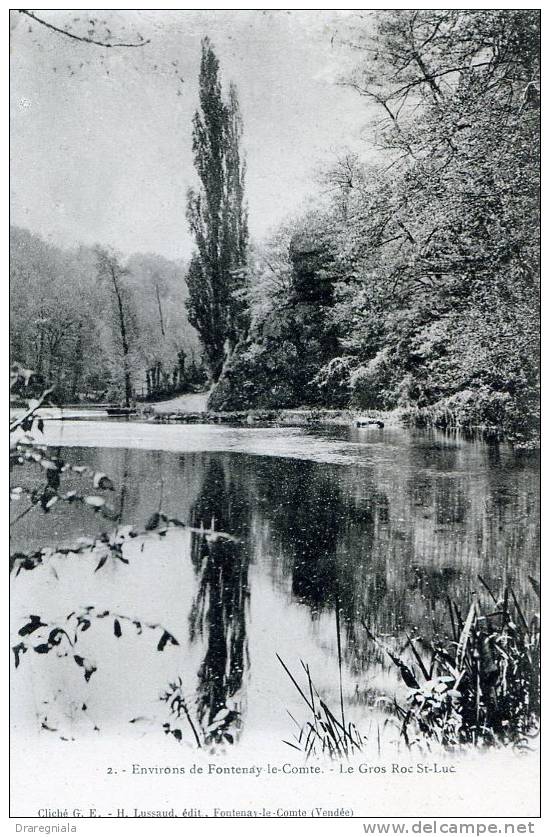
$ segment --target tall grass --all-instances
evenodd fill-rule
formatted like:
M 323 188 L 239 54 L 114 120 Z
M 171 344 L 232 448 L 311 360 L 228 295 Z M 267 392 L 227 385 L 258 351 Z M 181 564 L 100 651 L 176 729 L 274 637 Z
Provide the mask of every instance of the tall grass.
M 369 638 L 388 655 L 408 690 L 406 705 L 401 705 L 394 696 L 391 706 L 403 741 L 408 746 L 455 748 L 470 745 L 511 745 L 521 748 L 528 747 L 530 739 L 537 735 L 540 716 L 540 618 L 538 613 L 525 614 L 512 588 L 507 586 L 499 599 L 480 576 L 479 581 L 489 595 L 492 607 L 483 610 L 475 600 L 464 615 L 457 603 L 448 598 L 449 634 L 447 638 L 435 637 L 428 641 L 408 637 L 405 647 L 398 654 L 382 642 L 362 623 Z M 309 710 L 309 719 L 302 727 L 293 719 L 299 731 L 289 745 L 309 756 L 326 753 L 332 757 L 347 757 L 363 748 L 366 739 L 353 724 L 346 721 L 342 691 L 341 649 L 338 645 L 338 669 L 340 688 L 340 720 L 315 690 L 308 665 L 301 663 L 308 682 L 304 690 L 280 657 L 277 657 Z M 540 599 L 540 585 L 530 576 L 531 587 Z
M 411 656 L 398 655 L 385 648 L 409 690 L 407 705 L 403 707 L 395 701 L 394 708 L 400 722 L 400 732 L 407 745 L 435 742 L 447 747 L 471 744 L 508 744 L 526 746 L 530 737 L 537 733 L 540 714 L 540 621 L 538 613 L 526 617 L 512 588 L 508 586 L 499 600 L 480 576 L 480 581 L 490 595 L 493 606 L 488 612 L 482 612 L 477 602 L 473 602 L 465 617 L 456 603 L 448 599 L 450 634 L 449 640 L 433 639 L 420 651 L 414 639 L 408 638 L 407 648 Z M 540 586 L 530 577 L 533 589 L 540 597 Z M 378 640 L 369 632 L 372 639 L 379 644 Z
M 289 714 L 298 729 L 293 742 L 285 741 L 290 746 L 305 753 L 307 757 L 325 754 L 333 758 L 347 758 L 355 752 L 360 752 L 366 739 L 359 732 L 355 724 L 346 720 L 343 686 L 343 663 L 341 637 L 340 604 L 339 592 L 335 589 L 334 594 L 335 629 L 337 648 L 339 694 L 339 717 L 331 710 L 314 685 L 308 665 L 300 661 L 307 680 L 307 687 L 303 689 L 279 655 L 276 656 L 308 708 L 309 719 L 301 725 Z
M 314 685 L 309 667 L 301 660 L 301 664 L 307 680 L 307 686 L 304 690 L 278 654 L 277 658 L 294 685 L 309 710 L 309 719 L 302 725 L 289 713 L 299 731 L 294 735 L 294 741 L 284 741 L 292 748 L 304 753 L 307 758 L 324 754 L 336 758 L 346 758 L 354 753 L 362 750 L 364 738 L 360 734 L 353 722 L 346 722 L 342 692 L 340 687 L 340 702 L 341 720 L 334 714 L 320 695 Z

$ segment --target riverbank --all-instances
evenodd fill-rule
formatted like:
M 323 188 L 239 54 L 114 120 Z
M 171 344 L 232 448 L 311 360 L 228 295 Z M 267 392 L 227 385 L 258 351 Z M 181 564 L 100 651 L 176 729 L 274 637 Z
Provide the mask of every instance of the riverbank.
M 434 410 L 430 408 L 396 408 L 392 410 L 354 409 L 334 409 L 303 406 L 291 409 L 252 409 L 237 411 L 216 411 L 207 409 L 208 392 L 187 394 L 156 404 L 138 404 L 134 419 L 154 424 L 192 424 L 279 427 L 394 427 L 399 426 L 434 429 L 458 432 L 466 437 L 481 437 L 490 443 L 509 442 L 517 452 L 528 453 L 540 450 L 540 434 L 514 434 L 505 430 L 502 425 L 468 421 L 451 410 Z M 87 405 L 63 407 L 44 407 L 37 411 L 37 416 L 44 420 L 80 420 L 109 418 L 105 405 Z M 24 407 L 10 408 L 10 415 L 13 420 L 24 413 Z
M 505 421 L 488 421 L 475 414 L 470 414 L 440 406 L 435 406 L 422 408 L 412 407 L 403 408 L 400 412 L 400 419 L 404 425 L 411 427 L 458 431 L 466 435 L 471 434 L 479 435 L 490 443 L 505 441 L 512 445 L 517 452 L 527 453 L 540 450 L 540 425 L 527 420 L 528 416 L 524 417 L 524 427 L 511 426 Z
M 351 408 L 334 409 L 318 407 L 301 406 L 294 408 L 249 409 L 234 411 L 212 410 L 206 409 L 210 392 L 184 394 L 157 404 L 143 405 L 140 411 L 141 417 L 158 424 L 223 424 L 243 426 L 259 425 L 289 427 L 330 426 L 350 427 L 375 425 L 392 426 L 400 425 L 419 428 L 429 428 L 458 431 L 466 436 L 480 436 L 490 442 L 509 442 L 519 452 L 537 451 L 540 447 L 540 434 L 536 432 L 513 432 L 497 421 L 492 422 L 475 412 L 453 409 L 439 405 L 424 408 L 402 407 L 386 410 Z
M 386 411 L 374 410 L 362 411 L 358 410 L 338 409 L 298 408 L 294 409 L 232 411 L 192 411 L 180 410 L 172 411 L 166 410 L 143 411 L 148 420 L 157 424 L 235 424 L 245 426 L 253 425 L 291 427 L 328 426 L 346 427 L 351 426 L 364 427 L 372 426 L 376 427 L 393 426 L 400 424 L 401 418 L 401 410 Z
M 456 416 L 448 413 L 443 417 L 430 413 L 429 409 L 417 410 L 401 408 L 386 411 L 380 410 L 339 409 L 298 407 L 294 409 L 227 411 L 172 409 L 172 401 L 159 405 L 155 405 L 155 409 L 146 409 L 141 411 L 142 418 L 156 424 L 194 424 L 285 427 L 386 427 L 403 426 L 455 431 L 467 436 L 479 436 L 490 442 L 509 442 L 519 452 L 526 453 L 540 449 L 540 438 L 536 436 L 527 439 L 515 437 L 506 433 L 502 427 L 497 425 L 461 423 Z

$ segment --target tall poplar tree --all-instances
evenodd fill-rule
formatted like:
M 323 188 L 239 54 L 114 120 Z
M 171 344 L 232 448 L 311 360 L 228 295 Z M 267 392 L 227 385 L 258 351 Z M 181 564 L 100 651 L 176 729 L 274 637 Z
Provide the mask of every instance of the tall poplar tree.
M 248 237 L 247 214 L 244 197 L 245 165 L 241 155 L 242 122 L 236 88 L 231 83 L 227 99 L 223 97 L 219 74 L 219 63 L 208 38 L 203 38 L 199 81 L 199 107 L 193 119 L 193 149 L 195 166 L 200 182 L 199 190 L 188 190 L 187 218 L 195 239 L 196 249 L 191 260 L 187 278 L 189 293 L 187 304 L 190 322 L 197 329 L 203 345 L 212 383 L 218 380 L 225 360 L 232 352 L 245 322 L 246 308 L 241 292 L 244 282 Z

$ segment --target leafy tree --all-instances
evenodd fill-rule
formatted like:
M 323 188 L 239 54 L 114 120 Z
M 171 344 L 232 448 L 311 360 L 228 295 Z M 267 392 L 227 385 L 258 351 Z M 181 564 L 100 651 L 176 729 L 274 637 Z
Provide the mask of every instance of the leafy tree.
M 50 386 L 54 386 L 57 397 L 63 400 L 74 400 L 80 390 L 91 385 L 90 374 L 104 378 L 106 373 L 102 351 L 98 350 L 99 334 L 96 323 L 94 298 L 97 294 L 87 273 L 90 260 L 83 252 L 80 258 L 70 251 L 62 251 L 21 228 L 13 227 L 10 231 L 10 306 L 11 312 L 10 349 L 12 356 L 34 370 Z M 94 358 L 93 366 L 89 361 Z
M 185 390 L 191 382 L 194 367 L 200 365 L 201 349 L 197 334 L 187 320 L 185 303 L 188 293 L 185 281 L 186 265 L 168 260 L 156 254 L 135 254 L 128 259 L 127 264 L 130 274 L 127 280 L 131 286 L 135 309 L 136 331 L 136 373 L 143 377 L 144 370 L 147 395 L 157 398 Z
M 239 292 L 244 284 L 248 238 L 247 216 L 244 198 L 244 179 L 245 169 L 240 150 L 242 123 L 236 89 L 231 84 L 228 99 L 224 102 L 219 75 L 219 63 L 208 38 L 202 41 L 202 55 L 199 82 L 200 109 L 195 113 L 193 124 L 193 148 L 195 165 L 201 184 L 199 192 L 192 189 L 188 192 L 187 215 L 197 248 L 192 258 L 187 277 L 189 292 L 188 309 L 190 322 L 197 330 L 203 344 L 212 382 L 219 378 L 225 360 L 233 350 L 245 323 L 245 304 Z
M 334 272 L 333 259 L 324 218 L 319 212 L 284 226 L 265 246 L 256 249 L 251 267 L 251 278 L 247 296 L 250 310 L 250 327 L 226 365 L 222 376 L 210 395 L 209 406 L 213 409 L 243 409 L 251 407 L 276 408 L 326 402 L 314 379 L 320 368 L 337 353 L 336 332 L 331 316 Z
M 120 341 L 120 348 L 122 360 L 122 368 L 124 384 L 124 398 L 125 406 L 129 406 L 133 396 L 130 350 L 130 345 L 132 322 L 131 301 L 131 292 L 125 280 L 129 274 L 129 270 L 122 266 L 120 259 L 113 253 L 99 247 L 96 251 L 97 255 L 98 277 L 108 286 L 112 302 L 113 318 Z
M 384 160 L 368 177 L 345 179 L 346 213 L 335 211 L 334 227 L 340 277 L 335 312 L 345 356 L 355 355 L 359 362 L 348 383 L 363 406 L 402 405 L 426 408 L 447 407 L 460 414 L 461 422 L 504 424 L 510 432 L 520 426 L 526 432 L 525 414 L 529 415 L 532 433 L 536 428 L 538 380 L 538 151 L 539 17 L 535 10 L 411 10 L 381 12 L 346 35 L 362 57 L 347 83 L 380 108 L 375 137 L 384 151 Z
M 526 440 L 538 432 L 538 317 L 539 14 L 533 10 L 399 10 L 354 17 L 355 23 L 343 36 L 359 59 L 354 71 L 344 81 L 379 110 L 372 122 L 379 153 L 367 167 L 356 155 L 342 151 L 322 177 L 323 194 L 331 196 L 328 211 L 307 214 L 254 255 L 248 289 L 251 326 L 211 398 L 212 405 L 227 407 L 326 405 L 384 409 L 403 407 L 431 422 L 503 426 L 510 438 Z
M 87 247 L 65 251 L 20 228 L 12 227 L 10 231 L 10 288 L 12 327 L 10 333 L 11 356 L 36 372 L 46 386 L 53 387 L 56 399 L 62 403 L 90 400 L 120 399 L 125 396 L 124 356 L 134 392 L 158 398 L 186 390 L 192 384 L 202 384 L 204 380 L 199 339 L 184 313 L 187 288 L 185 281 L 186 263 L 171 261 L 156 254 L 133 254 L 123 264 L 117 259 L 117 284 L 121 299 L 128 351 L 123 355 L 119 306 L 108 265 L 103 263 L 102 281 L 98 281 L 98 251 Z

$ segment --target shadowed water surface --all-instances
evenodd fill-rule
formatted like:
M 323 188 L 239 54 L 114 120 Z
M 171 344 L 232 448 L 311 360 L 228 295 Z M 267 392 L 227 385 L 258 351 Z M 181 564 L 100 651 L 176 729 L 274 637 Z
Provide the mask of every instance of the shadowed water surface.
M 81 723 L 76 708 L 84 696 L 98 728 L 121 726 L 140 714 L 153 726 L 160 719 L 158 695 L 177 676 L 181 676 L 186 699 L 205 729 L 223 712 L 235 713 L 242 733 L 288 737 L 287 707 L 299 715 L 299 700 L 276 658 L 277 652 L 298 672 L 300 658 L 310 664 L 315 682 L 330 701 L 338 702 L 337 609 L 344 666 L 343 688 L 346 705 L 364 727 L 379 696 L 402 689 L 383 655 L 367 637 L 364 623 L 377 633 L 405 641 L 406 634 L 447 631 L 448 596 L 466 608 L 474 595 L 485 598 L 478 575 L 498 594 L 509 583 L 524 604 L 529 605 L 528 575 L 538 576 L 538 462 L 515 456 L 510 448 L 433 432 L 409 431 L 400 428 L 320 431 L 166 426 L 100 422 L 48 423 L 45 438 L 68 460 L 109 474 L 118 488 L 113 499 L 121 524 L 141 525 L 156 511 L 233 535 L 236 540 L 210 539 L 178 529 L 124 548 L 128 564 L 107 565 L 96 573 L 94 561 L 64 559 L 20 576 L 14 582 L 15 619 L 29 613 L 62 612 L 68 606 L 95 604 L 161 622 L 178 638 L 179 645 L 160 656 L 151 642 L 96 632 L 93 653 L 101 663 L 89 684 L 73 684 L 73 672 L 60 674 L 53 661 L 32 661 L 35 694 L 28 713 L 42 715 L 37 685 L 75 725 Z M 45 517 L 35 510 L 16 526 L 14 549 L 74 543 L 80 535 L 97 535 L 99 520 L 89 509 L 61 510 L 57 506 Z

